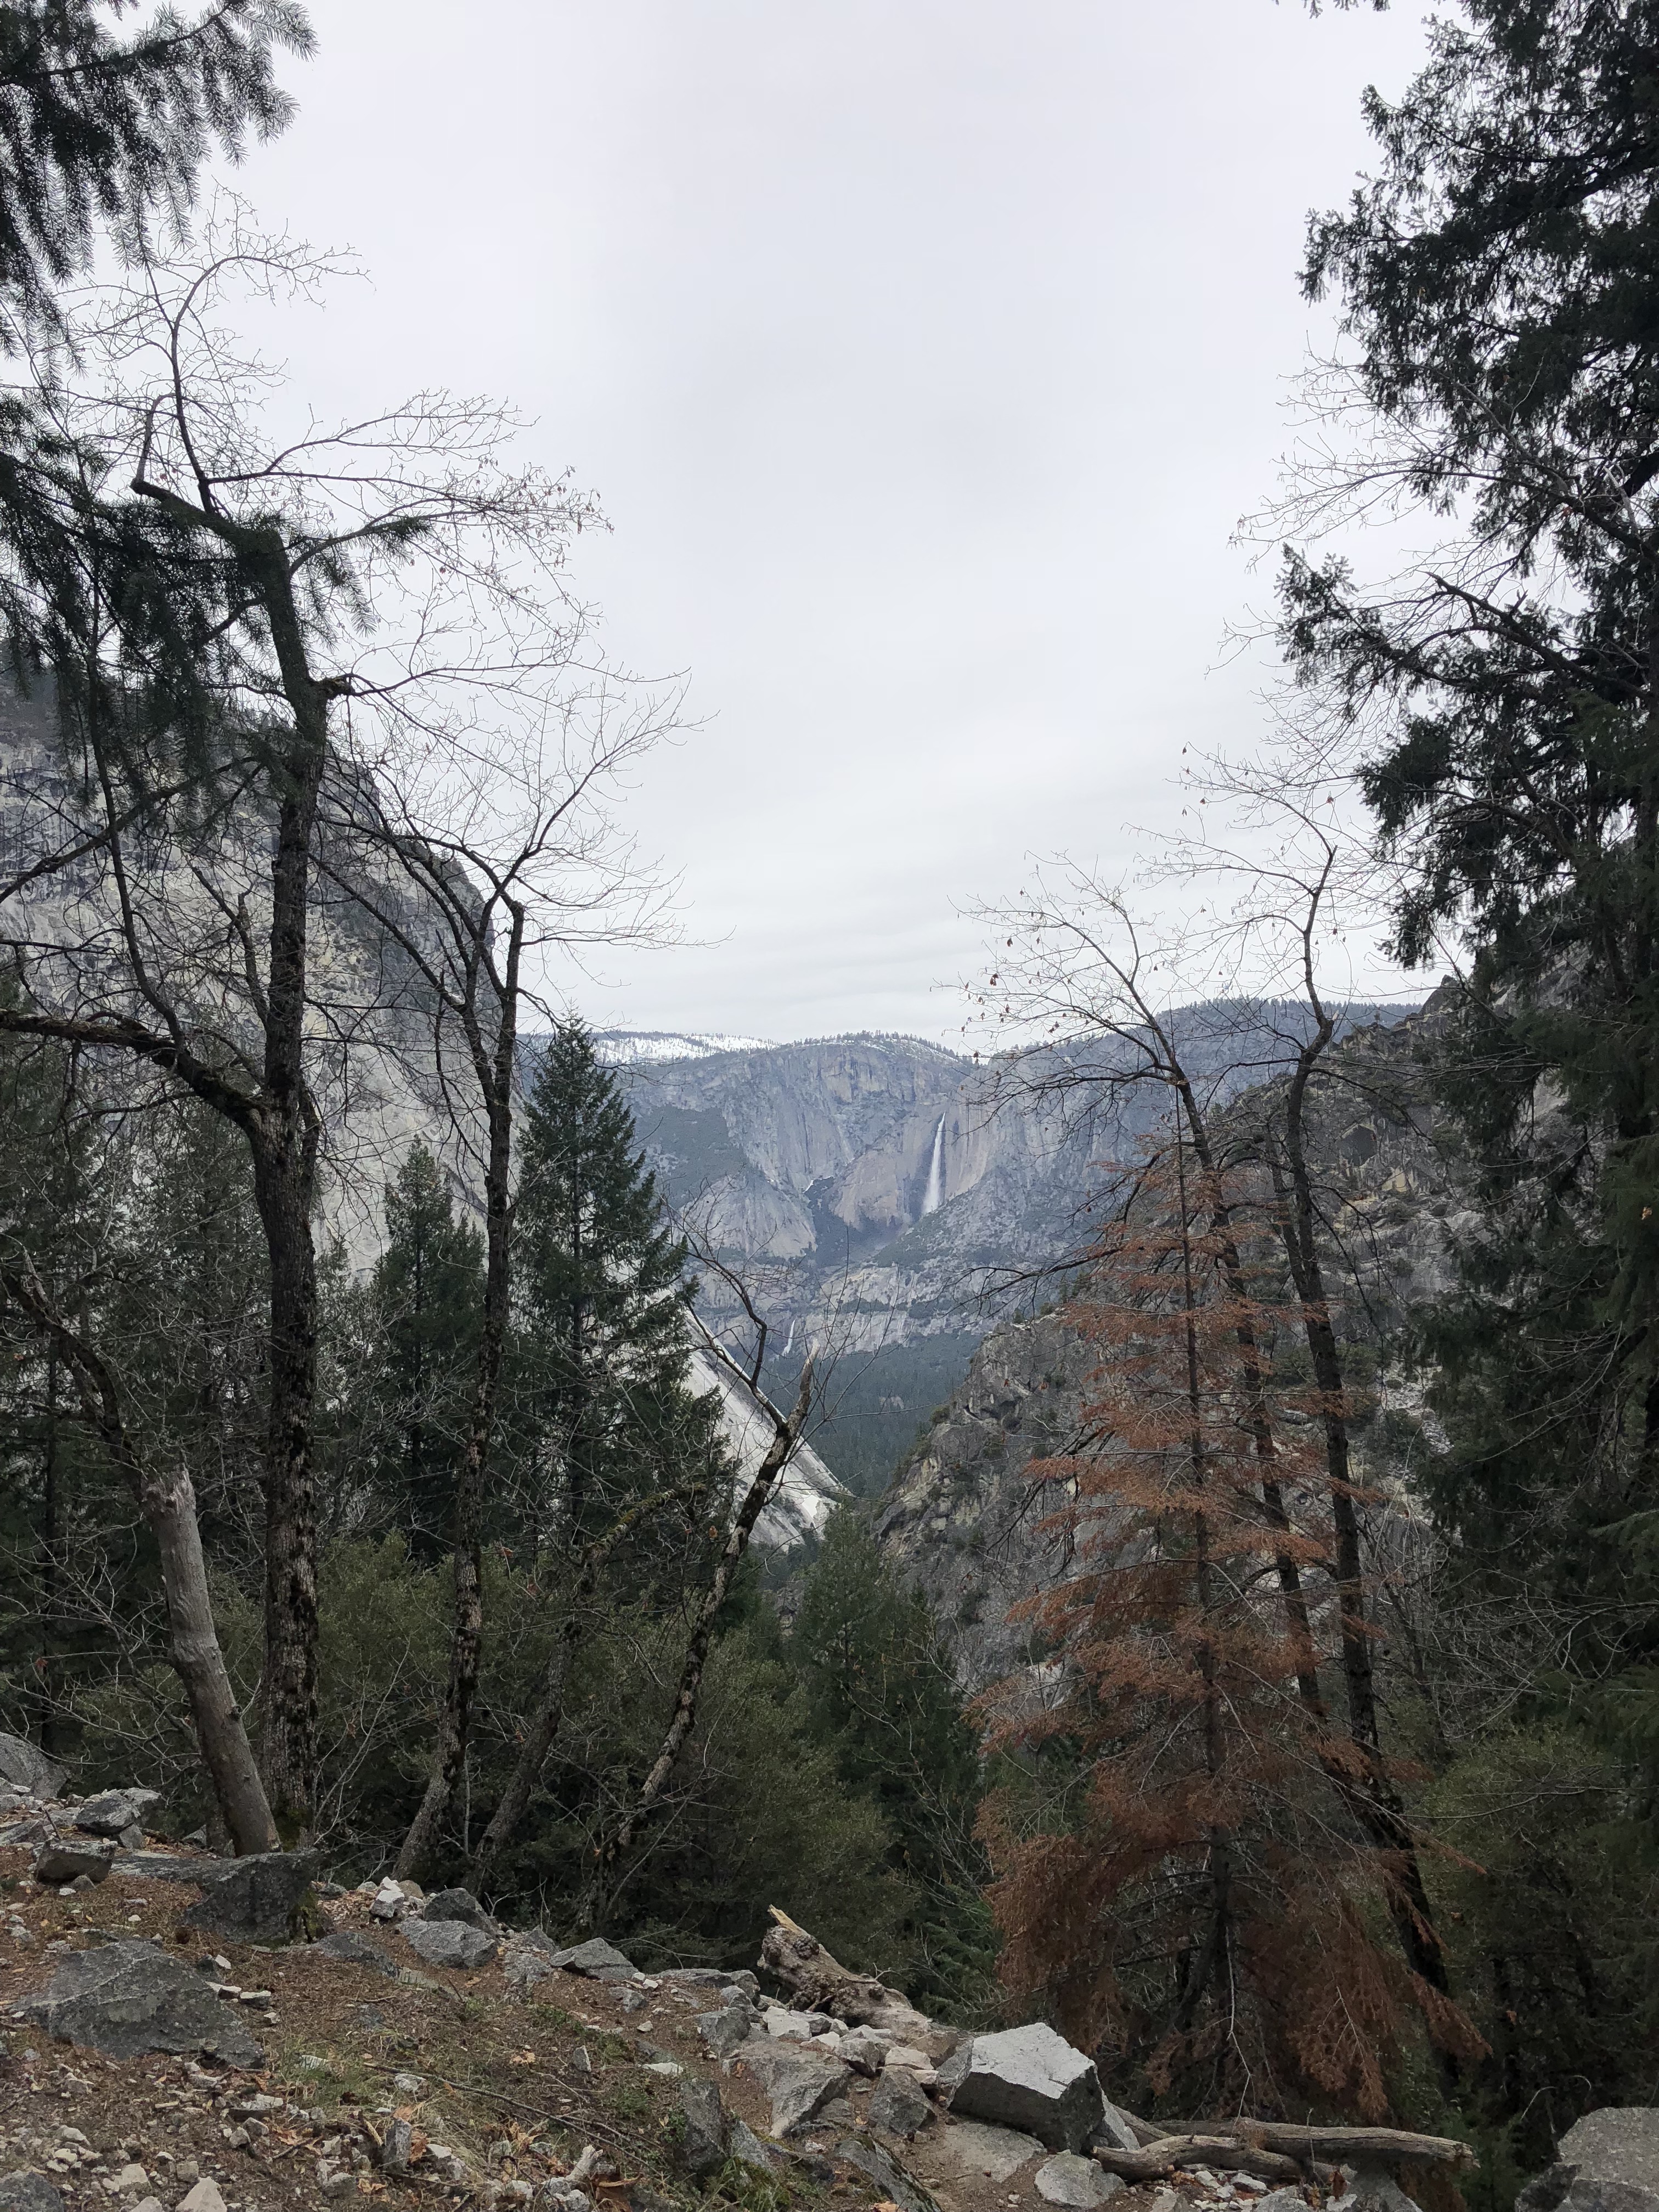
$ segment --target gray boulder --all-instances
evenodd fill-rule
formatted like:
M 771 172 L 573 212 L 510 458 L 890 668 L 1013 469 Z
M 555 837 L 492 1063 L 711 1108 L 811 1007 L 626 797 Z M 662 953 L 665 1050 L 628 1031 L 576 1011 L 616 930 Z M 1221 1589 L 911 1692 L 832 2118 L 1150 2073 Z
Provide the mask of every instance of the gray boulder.
M 1416 2204 L 1389 2172 L 1380 2168 L 1361 2168 L 1352 2172 L 1349 2188 L 1341 2200 L 1346 2212 L 1419 2212 Z
M 1041 2157 L 1045 2146 L 1035 2136 L 1017 2130 L 947 2116 L 937 2135 L 929 2140 L 927 2149 L 929 2172 L 974 2183 L 985 2179 L 1000 2185 L 1024 2166 Z
M 877 2186 L 881 2198 L 899 2207 L 901 2212 L 940 2212 L 935 2199 L 884 2148 L 863 2133 L 841 2136 L 835 2143 L 836 2156 L 859 2170 Z
M 732 1978 L 725 1969 L 702 1966 L 664 1969 L 655 1978 L 665 1984 L 689 1988 L 720 1989 L 730 1982 Z
M 1079 2151 L 1102 2126 L 1106 2105 L 1093 2063 L 1044 2023 L 1032 2023 L 1018 2028 L 972 2037 L 939 2067 L 939 2080 L 953 2114 L 1029 2132 L 1050 2148 Z
M 402 1924 L 403 1936 L 428 1965 L 471 1970 L 488 1965 L 497 1954 L 498 1942 L 487 1932 L 459 1921 L 425 1922 L 410 1919 Z
M 684 2075 L 678 2082 L 678 2104 L 684 2124 L 676 2147 L 676 2160 L 690 2178 L 700 2180 L 720 2169 L 727 2154 L 728 2130 L 726 2116 L 717 2088 L 713 2082 Z
M 1110 2197 L 1122 2191 L 1127 2185 L 1121 2176 L 1106 2172 L 1094 2160 L 1068 2151 L 1054 2154 L 1038 2168 L 1033 2180 L 1038 2193 L 1046 2202 L 1077 2212 L 1093 2212 Z
M 152 1807 L 160 1802 L 161 1793 L 152 1790 L 131 1788 L 105 1792 L 84 1802 L 73 1813 L 74 1826 L 82 1832 L 117 1839 L 136 1826 L 142 1831 L 143 1819 Z
M 319 1866 L 315 1850 L 277 1851 L 240 1856 L 216 1869 L 204 1863 L 198 1866 L 204 1894 L 180 1916 L 185 1923 L 224 1940 L 272 1945 L 288 1944 L 303 1932 L 303 1910 L 310 1902 L 310 1888 Z
M 398 1970 L 396 1964 L 380 1948 L 356 1930 L 343 1928 L 305 1948 L 305 1954 L 368 1967 L 393 1979 Z
M 1565 2198 L 1575 2177 L 1575 2169 L 1568 2165 L 1558 2163 L 1534 2177 L 1518 2192 L 1515 2200 L 1515 2212 L 1556 2212 Z
M 602 1938 L 593 1938 L 576 1946 L 554 1952 L 553 1966 L 571 1972 L 606 1982 L 629 1981 L 641 1978 L 637 1969 L 616 1948 Z
M 39 1798 L 55 1799 L 67 1778 L 68 1769 L 26 1740 L 9 1734 L 0 1732 L 0 1779 Z
M 850 2069 L 827 2054 L 821 2057 L 800 2045 L 758 2035 L 741 2045 L 735 2057 L 769 2094 L 771 2100 L 770 2133 L 781 2137 L 822 2112 L 833 2100 L 845 2094 L 851 2080 Z
M 52 2036 L 119 2059 L 155 2051 L 179 2054 L 203 2053 L 228 2064 L 252 2069 L 262 2063 L 263 2052 L 235 2012 L 218 2001 L 204 1978 L 185 1964 L 147 1942 L 121 1942 L 63 1957 L 47 1989 L 14 2007 L 15 2015 L 36 2024 Z
M 1103 2097 L 1103 2114 L 1101 2122 L 1092 2138 L 1092 2142 L 1127 2151 L 1134 2151 L 1139 2148 L 1139 2139 L 1126 2118 L 1110 2100 Z
M 555 1971 L 550 1958 L 541 1947 L 514 1939 L 501 1958 L 503 1972 L 507 1983 L 521 1990 L 532 1988 Z
M 413 2148 L 413 2130 L 411 2123 L 395 2117 L 386 2124 L 380 2147 L 380 2163 L 383 2172 L 398 2176 L 406 2175 Z
M 696 2014 L 695 2022 L 698 2036 L 713 2057 L 722 2059 L 730 2057 L 748 2038 L 753 2025 L 753 2013 L 746 2001 L 738 2001 L 719 2010 Z
M 1600 2108 L 1578 2119 L 1560 2140 L 1558 2160 L 1576 2169 L 1578 2176 L 1638 2186 L 1659 2192 L 1659 2108 L 1634 2106 Z
M 464 1887 L 453 1887 L 440 1891 L 426 1900 L 420 1917 L 430 1923 L 460 1923 L 478 1929 L 489 1929 L 494 1925 L 473 1894 Z
M 111 1871 L 113 1857 L 113 1846 L 101 1843 L 59 1840 L 45 1844 L 33 1867 L 34 1879 L 42 1884 L 61 1886 L 83 1876 L 94 1883 L 101 1882 Z
M 1529 2185 L 1516 2200 L 1531 2212 L 1659 2212 L 1659 2108 L 1632 2106 L 1600 2108 L 1578 2119 L 1559 2141 L 1557 2165 Z
M 728 2155 L 763 2172 L 786 2162 L 787 2154 L 762 2139 L 739 2117 L 732 2116 L 729 2122 Z
M 868 2124 L 876 2131 L 909 2139 L 933 2118 L 933 2108 L 912 2076 L 899 2069 L 883 2072 L 872 2094 L 868 2110 Z
M 42 2176 L 35 2172 L 20 2172 L 0 2178 L 0 2212 L 64 2212 L 64 2200 L 58 2191 Z

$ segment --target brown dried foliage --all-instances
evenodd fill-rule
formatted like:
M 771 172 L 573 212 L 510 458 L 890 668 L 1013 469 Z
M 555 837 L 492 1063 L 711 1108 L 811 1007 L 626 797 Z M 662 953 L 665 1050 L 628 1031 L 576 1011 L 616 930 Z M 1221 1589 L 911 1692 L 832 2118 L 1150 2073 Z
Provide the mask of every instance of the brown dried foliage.
M 1331 1528 L 1316 1398 L 1273 1377 L 1273 1350 L 1296 1345 L 1300 1315 L 1278 1300 L 1273 1225 L 1245 1190 L 1223 1187 L 1179 1145 L 1142 1179 L 1135 1205 L 1103 1241 L 1070 1318 L 1099 1351 L 1096 1394 L 1077 1449 L 1031 1468 L 1051 1502 L 1048 1527 L 1064 1536 L 1070 1573 L 1019 1608 L 1054 1654 L 1043 1681 L 1023 1674 L 988 1692 L 984 1708 L 1010 1779 L 988 1799 L 982 1827 L 997 1872 L 991 1899 L 1005 1938 L 1003 1976 L 1022 1999 L 1046 2003 L 1066 2033 L 1167 2107 L 1383 2118 L 1401 2036 L 1413 2016 L 1443 2048 L 1478 2047 L 1461 2014 L 1408 1967 L 1389 1931 L 1396 1869 L 1353 1814 L 1356 1753 L 1327 1712 L 1319 1679 L 1340 1632 L 1330 1576 Z

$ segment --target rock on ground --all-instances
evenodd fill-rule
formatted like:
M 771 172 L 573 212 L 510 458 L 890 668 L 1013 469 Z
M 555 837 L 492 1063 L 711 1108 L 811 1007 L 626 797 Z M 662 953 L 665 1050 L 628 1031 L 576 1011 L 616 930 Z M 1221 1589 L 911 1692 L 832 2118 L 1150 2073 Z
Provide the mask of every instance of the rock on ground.
M 1000 2184 L 1032 2160 L 1041 2156 L 1045 2147 L 1036 2136 L 1010 2129 L 950 2117 L 927 2146 L 928 2171 L 964 2178 L 987 2178 Z
M 1126 2151 L 1134 2151 L 1139 2148 L 1139 2140 L 1127 2120 L 1113 2103 L 1103 2096 L 1103 2117 L 1092 2139 Z
M 314 1850 L 253 1854 L 225 1863 L 222 1871 L 203 1871 L 204 1895 L 180 1917 L 189 1925 L 231 1941 L 282 1945 L 301 1934 L 302 1913 L 319 1863 Z
M 149 1943 L 135 1940 L 64 1956 L 46 1990 L 14 2007 L 15 2015 L 38 2024 L 50 2034 L 114 2057 L 128 2058 L 152 2051 L 179 2054 L 199 2051 L 241 2068 L 261 2065 L 264 2054 L 239 2017 L 216 1998 L 201 1974 Z
M 1363 2168 L 1356 2172 L 1341 2201 L 1346 2212 L 1419 2212 L 1419 2208 L 1389 2172 L 1375 2168 Z
M 786 2154 L 763 2141 L 739 2117 L 731 2118 L 728 2139 L 728 2155 L 763 2171 L 769 2171 L 782 2162 Z
M 678 2083 L 678 2106 L 684 2124 L 677 2145 L 677 2160 L 693 2179 L 700 2179 L 719 2170 L 727 2154 L 727 2120 L 719 2092 L 714 2082 L 684 2075 Z
M 730 2057 L 746 2039 L 753 2024 L 753 2013 L 746 2002 L 734 2002 L 718 2011 L 700 2014 L 696 2016 L 696 2027 L 700 2039 L 713 2057 L 719 2058 Z
M 422 1960 L 429 1965 L 471 1970 L 487 1964 L 495 1957 L 499 1947 L 495 1939 L 486 1932 L 459 1921 L 433 1922 L 410 1920 L 402 1923 L 403 1936 Z
M 0 2178 L 0 2212 L 64 2212 L 64 2201 L 58 2191 L 40 2174 L 31 2172 L 17 2172 Z
M 147 1789 L 132 1788 L 107 1791 L 83 1802 L 74 1812 L 74 1826 L 82 1832 L 117 1839 L 134 1826 L 142 1829 L 143 1820 L 151 1808 L 160 1802 L 160 1792 Z
M 901 2069 L 883 2072 L 872 2094 L 868 2110 L 868 2124 L 875 2130 L 908 2139 L 913 2136 L 933 2118 L 933 2108 L 914 2079 Z
M 34 1880 L 45 1885 L 61 1886 L 84 1876 L 94 1883 L 105 1880 L 112 1869 L 113 1846 L 104 1843 L 62 1841 L 48 1843 L 40 1852 L 33 1869 Z
M 1579 2174 L 1601 2181 L 1615 2181 L 1659 2191 L 1659 2108 L 1636 2106 L 1598 2109 L 1580 2118 L 1560 2140 L 1559 2161 L 1576 2167 Z
M 55 1799 L 67 1778 L 68 1769 L 23 1738 L 0 1732 L 0 1779 L 40 1798 Z
M 900 2212 L 940 2212 L 933 2197 L 883 2147 L 863 2135 L 842 2136 L 835 2144 L 836 2155 L 864 2173 L 879 2190 L 882 2200 L 897 2206 Z
M 475 1896 L 465 1887 L 452 1887 L 440 1891 L 427 1899 L 421 1911 L 421 1916 L 425 1921 L 434 1923 L 460 1923 L 477 1929 L 488 1930 L 494 1925 Z
M 216 2182 L 206 2176 L 197 2182 L 179 2201 L 176 2212 L 226 2212 L 225 2200 Z
M 771 2100 L 771 2133 L 781 2136 L 822 2112 L 827 2105 L 844 2094 L 851 2079 L 850 2069 L 829 2056 L 820 2058 L 799 2045 L 777 2042 L 759 2034 L 741 2046 L 734 2056 L 767 2091 Z
M 1068 2151 L 1054 2154 L 1038 2168 L 1033 2180 L 1038 2193 L 1046 2202 L 1079 2212 L 1091 2212 L 1127 2186 L 1121 2177 L 1106 2172 L 1094 2160 Z
M 368 1966 L 392 1979 L 399 1971 L 395 1962 L 373 1942 L 352 1929 L 339 1929 L 317 1942 L 306 1947 L 307 1954 Z
M 638 1971 L 620 1951 L 602 1938 L 593 1938 L 576 1946 L 556 1951 L 552 1955 L 552 1962 L 556 1967 L 606 1982 L 641 1979 Z
M 1560 2138 L 1557 2163 L 1529 2182 L 1516 2197 L 1516 2212 L 1555 2212 L 1565 2205 L 1568 2212 L 1659 2212 L 1659 2108 L 1634 2106 L 1601 2108 L 1583 2117 Z
M 1052 2149 L 1080 2150 L 1102 2124 L 1105 2104 L 1094 2063 L 1044 2023 L 1031 2023 L 1021 2027 L 971 2038 L 939 2068 L 939 2084 L 948 2094 L 953 2114 L 1030 2132 Z
M 532 1988 L 555 1971 L 547 1952 L 538 1946 L 519 1940 L 515 1936 L 504 1954 L 502 1963 L 504 1975 L 509 1984 L 523 1989 Z

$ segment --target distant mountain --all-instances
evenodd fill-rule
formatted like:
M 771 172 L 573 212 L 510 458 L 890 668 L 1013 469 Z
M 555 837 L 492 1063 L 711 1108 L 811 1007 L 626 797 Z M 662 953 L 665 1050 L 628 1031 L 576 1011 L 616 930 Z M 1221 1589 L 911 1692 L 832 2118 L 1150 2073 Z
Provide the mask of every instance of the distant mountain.
M 607 1030 L 592 1032 L 599 1055 L 608 1065 L 621 1066 L 636 1062 L 699 1058 L 730 1050 L 771 1049 L 769 1040 L 733 1035 L 647 1030 Z
M 772 1333 L 767 1373 L 775 1396 L 787 1392 L 811 1341 L 833 1355 L 827 1424 L 815 1439 L 830 1468 L 854 1491 L 878 1492 L 928 1416 L 961 1382 L 978 1341 L 999 1320 L 1052 1297 L 1063 1262 L 1088 1246 L 1093 1211 L 1121 1167 L 1133 1164 L 1163 1114 L 1163 1094 L 1152 1085 L 1112 1093 L 1107 1078 L 1129 1063 L 1129 1048 L 1073 1042 L 1024 1064 L 1017 1084 L 1009 1062 L 982 1064 L 921 1038 L 863 1033 L 774 1046 L 698 1040 L 695 1054 L 620 1055 L 638 1136 L 667 1196 L 711 1253 L 744 1282 Z M 1295 1009 L 1186 1008 L 1176 1018 L 1189 1067 L 1221 1099 L 1284 1063 Z M 739 1303 L 715 1269 L 705 1268 L 702 1304 L 713 1325 L 740 1320 Z M 1349 1029 L 1401 1015 L 1366 1006 L 1349 1010 Z

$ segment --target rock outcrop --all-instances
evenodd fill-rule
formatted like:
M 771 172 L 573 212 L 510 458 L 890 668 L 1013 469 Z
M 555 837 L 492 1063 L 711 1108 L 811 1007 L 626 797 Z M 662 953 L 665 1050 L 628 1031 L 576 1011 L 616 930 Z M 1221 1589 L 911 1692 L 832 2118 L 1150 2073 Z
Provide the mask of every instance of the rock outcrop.
M 59 1964 L 46 1990 L 15 2008 L 19 2017 L 36 2023 L 50 2034 L 114 2057 L 131 2057 L 146 2052 L 198 2053 L 239 2067 L 258 2066 L 263 2051 L 234 2011 L 215 1996 L 208 1983 L 188 1966 L 148 1942 L 130 1941 L 68 1955 Z
M 1105 2102 L 1095 2065 L 1044 2023 L 1032 2023 L 1018 2028 L 969 2038 L 939 2067 L 939 2083 L 955 2114 L 1030 2133 L 1052 2149 L 1079 2152 L 1095 2136 L 1105 2116 Z

